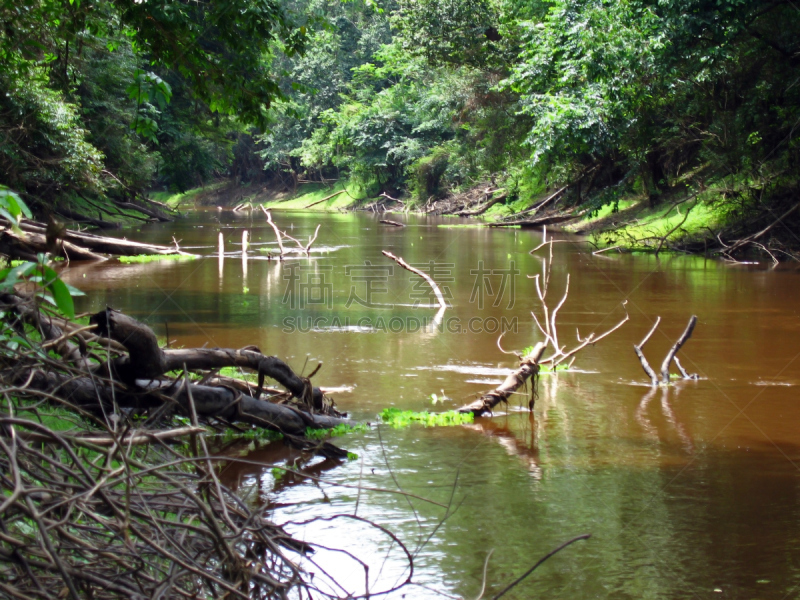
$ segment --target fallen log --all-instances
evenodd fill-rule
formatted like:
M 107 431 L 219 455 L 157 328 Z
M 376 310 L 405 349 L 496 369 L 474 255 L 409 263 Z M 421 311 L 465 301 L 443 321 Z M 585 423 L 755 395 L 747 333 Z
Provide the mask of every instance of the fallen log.
M 519 226 L 524 229 L 527 228 L 533 228 L 561 223 L 576 219 L 578 215 L 571 215 L 558 214 L 550 216 L 542 217 L 537 219 L 512 221 L 504 222 L 488 223 L 488 227 L 510 227 Z
M 55 256 L 59 256 L 71 261 L 86 260 L 106 260 L 106 257 L 98 254 L 65 240 L 59 240 L 54 244 L 49 243 L 45 235 L 38 233 L 18 233 L 10 229 L 0 231 L 0 252 L 10 257 L 19 257 L 25 260 L 37 261 L 37 253 L 50 253 Z
M 334 193 L 310 204 L 304 207 L 304 209 L 308 209 L 319 204 L 327 201 L 345 192 L 347 190 L 341 190 Z
M 332 404 L 318 387 L 313 387 L 308 379 L 296 375 L 292 369 L 277 357 L 264 355 L 255 347 L 239 349 L 210 348 L 180 349 L 160 349 L 156 337 L 150 328 L 130 317 L 112 309 L 108 308 L 90 317 L 90 323 L 97 325 L 98 334 L 116 341 L 127 349 L 129 356 L 112 360 L 110 375 L 128 384 L 140 379 L 157 378 L 167 372 L 181 370 L 209 370 L 227 367 L 237 367 L 253 370 L 259 375 L 255 398 L 260 398 L 266 377 L 274 379 L 310 410 L 329 413 L 334 412 Z
M 174 247 L 142 243 L 119 238 L 106 237 L 86 232 L 80 232 L 67 229 L 62 236 L 63 240 L 97 253 L 128 256 L 144 254 L 148 255 L 171 254 L 175 253 Z M 46 224 L 24 219 L 19 226 L 22 232 L 46 235 Z
M 532 377 L 538 375 L 540 369 L 539 362 L 546 348 L 546 343 L 539 342 L 534 348 L 530 355 L 521 359 L 519 368 L 507 376 L 504 382 L 497 388 L 485 394 L 476 400 L 458 409 L 459 413 L 472 413 L 477 416 L 491 413 L 494 408 L 502 402 L 507 402 L 511 395 L 515 393 Z
M 329 429 L 342 424 L 353 424 L 349 419 L 308 413 L 286 404 L 277 404 L 246 395 L 225 387 L 214 387 L 196 384 L 186 384 L 172 380 L 136 380 L 133 385 L 129 386 L 96 377 L 83 377 L 36 369 L 22 371 L 16 379 L 18 384 L 27 383 L 33 389 L 65 400 L 85 410 L 98 414 L 113 413 L 115 406 L 125 409 L 147 410 L 161 408 L 166 404 L 184 415 L 191 415 L 192 402 L 198 417 L 223 419 L 229 422 L 241 422 L 296 436 L 303 436 L 307 428 L 318 429 Z
M 379 223 L 391 226 L 401 228 L 406 226 L 402 223 L 396 221 L 385 219 L 380 219 Z
M 468 217 L 471 216 L 478 216 L 486 212 L 489 208 L 503 201 L 509 196 L 507 192 L 499 195 L 491 199 L 487 202 L 475 209 L 469 210 L 462 210 L 455 213 L 458 216 Z

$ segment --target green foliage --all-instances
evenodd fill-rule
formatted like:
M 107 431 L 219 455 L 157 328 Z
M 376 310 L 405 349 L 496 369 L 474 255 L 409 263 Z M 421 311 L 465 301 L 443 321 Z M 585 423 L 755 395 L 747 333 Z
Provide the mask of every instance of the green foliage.
M 358 423 L 353 425 L 344 424 L 340 424 L 333 428 L 327 429 L 317 429 L 307 428 L 305 432 L 305 436 L 310 439 L 326 439 L 332 437 L 336 437 L 353 433 L 368 431 L 370 429 L 366 424 Z
M 31 211 L 17 193 L 3 185 L 0 185 L 0 215 L 7 220 L 12 227 L 18 228 L 19 223 L 23 217 L 32 218 Z
M 460 413 L 453 410 L 441 413 L 430 413 L 426 411 L 421 412 L 407 411 L 403 411 L 394 407 L 390 407 L 383 410 L 380 414 L 380 418 L 382 422 L 397 428 L 407 427 L 414 423 L 419 423 L 425 426 L 451 426 L 464 424 L 473 422 L 475 416 L 471 413 Z
M 104 155 L 87 140 L 88 132 L 82 127 L 78 105 L 66 101 L 60 93 L 48 87 L 45 69 L 39 68 L 27 72 L 23 78 L 16 73 L 0 70 L 0 131 L 4 136 L 4 143 L 0 145 L 0 183 L 32 196 L 51 199 L 68 189 L 101 190 L 103 185 L 100 175 Z
M 288 5 L 269 0 L 236 0 L 224 3 L 188 4 L 179 0 L 152 1 L 66 0 L 0 0 L 0 132 L 5 140 L 0 147 L 0 182 L 16 189 L 44 213 L 56 203 L 71 203 L 70 198 L 91 196 L 102 209 L 107 196 L 128 197 L 150 187 L 156 174 L 161 183 L 182 191 L 225 172 L 233 159 L 231 133 L 238 134 L 249 124 L 266 126 L 268 108 L 275 99 L 285 97 L 278 83 L 281 73 L 270 68 L 274 58 L 304 50 L 306 37 L 305 15 L 291 14 Z
M 39 255 L 39 262 L 25 262 L 17 266 L 10 267 L 0 270 L 0 291 L 7 292 L 13 290 L 14 286 L 21 282 L 36 284 L 36 294 L 46 301 L 52 304 L 67 318 L 75 318 L 73 296 L 84 295 L 79 290 L 63 282 L 52 268 L 46 264 L 45 255 Z
M 252 440 L 264 442 L 279 441 L 284 437 L 281 433 L 259 427 L 252 426 L 242 431 L 238 431 L 231 428 L 227 428 L 222 435 L 222 440 L 226 443 L 235 440 Z
M 141 108 L 143 104 L 155 105 L 163 110 L 172 98 L 172 88 L 156 74 L 137 69 L 134 74 L 134 81 L 126 88 L 127 95 L 137 103 L 136 116 L 131 128 L 144 138 L 157 144 L 158 140 L 156 136 L 158 126 L 155 120 L 142 113 Z
M 397 9 L 391 17 L 392 23 L 398 30 L 401 46 L 405 51 L 422 55 L 432 64 L 469 65 L 479 67 L 485 66 L 501 52 L 503 37 L 498 30 L 501 18 L 496 4 L 486 0 L 399 0 Z
M 163 189 L 183 191 L 225 175 L 247 183 L 269 175 L 275 187 L 297 191 L 300 182 L 349 179 L 356 198 L 408 192 L 419 202 L 490 180 L 509 191 L 505 210 L 521 210 L 570 181 L 574 183 L 558 202 L 584 204 L 592 213 L 635 192 L 655 205 L 681 188 L 724 177 L 754 182 L 738 191 L 742 201 L 738 219 L 746 221 L 772 203 L 796 195 L 800 145 L 795 127 L 800 117 L 800 22 L 791 3 L 730 0 L 703 3 L 686 0 L 562 0 L 523 2 L 516 0 L 353 0 L 304 0 L 290 3 L 262 0 L 191 4 L 180 1 L 0 0 L 0 105 L 0 182 L 19 191 L 36 208 L 80 197 L 130 196 L 157 184 Z
M 411 169 L 414 174 L 414 178 L 412 186 L 412 192 L 420 202 L 424 202 L 430 198 L 436 198 L 442 195 L 442 179 L 447 169 L 449 161 L 449 154 L 446 150 L 439 148 L 435 148 L 431 153 L 418 159 L 411 165 Z

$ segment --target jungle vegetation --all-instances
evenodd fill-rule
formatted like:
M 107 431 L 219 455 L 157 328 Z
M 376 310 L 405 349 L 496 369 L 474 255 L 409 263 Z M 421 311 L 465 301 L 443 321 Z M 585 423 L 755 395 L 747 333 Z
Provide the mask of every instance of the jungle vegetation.
M 788 0 L 530 0 L 233 0 L 222 3 L 197 3 L 180 0 L 1 0 L 0 5 L 0 183 L 13 188 L 40 210 L 58 203 L 97 204 L 137 195 L 155 187 L 179 192 L 221 176 L 241 183 L 266 181 L 296 189 L 298 182 L 348 180 L 373 197 L 383 192 L 421 203 L 489 180 L 509 190 L 507 204 L 526 202 L 567 184 L 566 202 L 596 211 L 635 193 L 656 206 L 713 192 L 714 209 L 732 219 L 754 223 L 758 214 L 782 214 L 797 198 L 800 157 L 800 7 Z

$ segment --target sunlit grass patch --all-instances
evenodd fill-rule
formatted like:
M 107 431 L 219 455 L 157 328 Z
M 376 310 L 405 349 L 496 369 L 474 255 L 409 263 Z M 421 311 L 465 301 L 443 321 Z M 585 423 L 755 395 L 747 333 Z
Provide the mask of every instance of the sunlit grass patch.
M 291 209 L 295 210 L 304 209 L 310 205 L 319 202 L 315 205 L 310 209 L 319 211 L 344 209 L 366 201 L 363 191 L 348 182 L 338 181 L 331 187 L 327 187 L 320 184 L 308 184 L 304 185 L 300 194 L 291 199 L 265 203 L 266 208 L 276 207 L 282 210 Z M 324 202 L 320 202 L 327 197 L 342 191 Z
M 149 195 L 150 199 L 167 205 L 171 208 L 175 209 L 179 208 L 182 204 L 193 202 L 198 195 L 202 193 L 209 193 L 215 190 L 223 188 L 226 184 L 225 180 L 191 189 L 184 192 L 173 192 L 163 191 L 151 192 Z
M 247 381 L 253 383 L 257 383 L 258 377 L 257 373 L 246 371 L 238 367 L 222 367 L 218 373 L 220 376 Z
M 394 407 L 390 407 L 383 410 L 380 414 L 380 418 L 382 422 L 397 428 L 407 427 L 413 423 L 417 423 L 427 426 L 451 426 L 472 423 L 474 420 L 474 415 L 470 413 L 463 414 L 453 410 L 441 413 L 430 413 L 426 411 L 419 412 L 409 411 L 403 411 Z

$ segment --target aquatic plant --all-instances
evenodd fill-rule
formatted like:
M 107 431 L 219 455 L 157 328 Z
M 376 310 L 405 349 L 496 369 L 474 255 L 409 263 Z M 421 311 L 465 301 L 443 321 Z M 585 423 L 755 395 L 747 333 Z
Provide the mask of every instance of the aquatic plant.
M 323 439 L 340 436 L 348 434 L 366 431 L 369 429 L 368 425 L 361 423 L 357 423 L 352 425 L 346 424 L 341 424 L 329 429 L 317 429 L 307 428 L 305 432 L 305 436 L 310 439 Z
M 453 410 L 441 413 L 431 413 L 427 411 L 418 412 L 412 411 L 405 411 L 392 407 L 383 410 L 380 414 L 381 421 L 396 428 L 400 428 L 409 426 L 413 423 L 419 423 L 425 426 L 450 426 L 466 424 L 474 422 L 474 415 L 471 413 L 460 413 Z
M 157 255 L 145 255 L 123 256 L 118 257 L 119 261 L 124 264 L 142 264 L 160 261 L 174 261 L 193 260 L 199 257 L 198 256 L 189 254 L 159 254 Z

